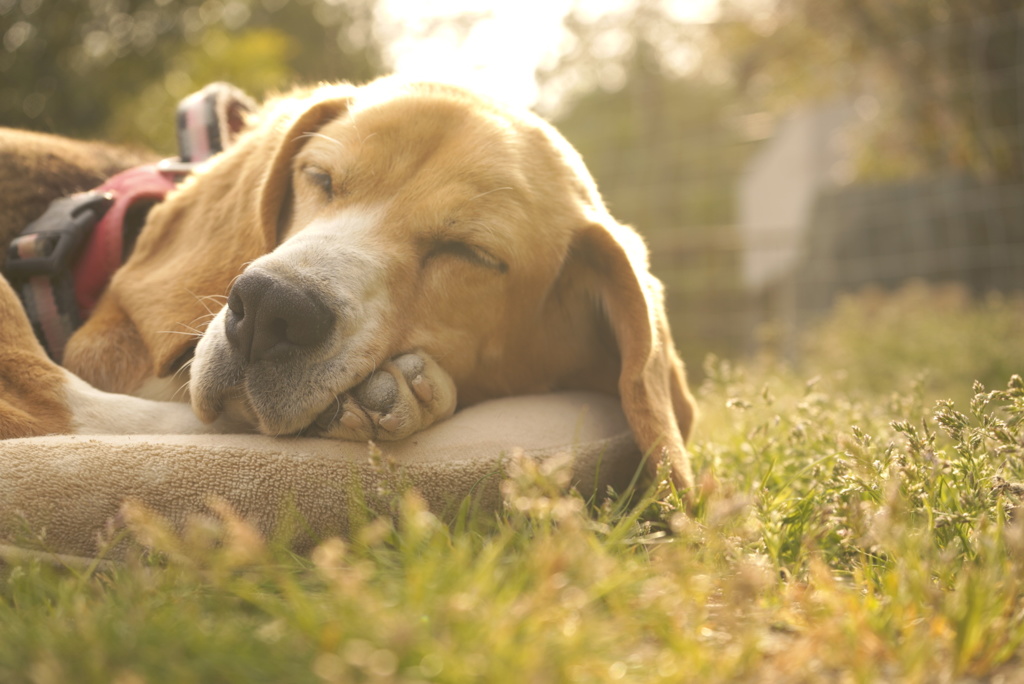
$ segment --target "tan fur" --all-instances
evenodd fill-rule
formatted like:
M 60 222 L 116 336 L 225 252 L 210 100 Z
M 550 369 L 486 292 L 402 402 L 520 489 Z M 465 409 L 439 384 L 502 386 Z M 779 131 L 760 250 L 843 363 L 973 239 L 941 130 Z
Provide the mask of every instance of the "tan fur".
M 304 121 L 338 113 L 328 105 L 297 108 L 295 99 L 267 105 L 258 122 L 233 148 L 217 157 L 214 167 L 194 173 L 161 204 L 152 210 L 130 260 L 118 271 L 89 321 L 69 341 L 63 365 L 103 391 L 133 393 L 146 377 L 168 375 L 175 359 L 192 343 L 188 334 L 202 330 L 206 315 L 221 305 L 203 298 L 224 294 L 244 264 L 272 249 L 277 241 L 276 211 L 283 199 L 277 195 L 287 188 L 292 127 L 297 131 L 305 129 Z M 97 363 L 97 357 L 110 357 L 110 321 L 124 320 L 139 332 L 114 341 L 119 367 L 111 367 L 113 360 Z M 260 191 L 265 187 L 273 219 L 266 221 L 260 209 Z
M 636 232 L 612 219 L 576 151 L 547 123 L 454 88 L 383 80 L 362 88 L 331 86 L 296 92 L 272 102 L 238 143 L 154 210 L 130 260 L 117 274 L 92 319 L 71 340 L 64 360 L 69 368 L 105 391 L 135 392 L 145 378 L 173 374 L 176 360 L 195 342 L 187 333 L 201 329 L 223 302 L 232 282 L 249 263 L 302 234 L 308 225 L 360 212 L 374 217 L 373 231 L 360 237 L 359 250 L 379 257 L 378 275 L 389 305 L 360 354 L 372 367 L 406 351 L 423 350 L 453 378 L 461 406 L 501 396 L 566 389 L 588 389 L 617 393 L 640 447 L 650 452 L 649 474 L 665 459 L 677 486 L 687 488 L 694 483 L 684 442 L 692 430 L 695 408 L 666 321 L 660 284 L 648 271 L 646 249 Z M 469 244 L 496 267 L 431 249 L 442 240 Z M 309 181 L 309 167 L 329 173 L 337 191 L 328 199 Z M 313 406 L 311 416 L 359 380 L 347 377 Z M 303 264 L 282 265 L 267 257 L 284 277 L 302 278 Z M 249 412 L 259 409 L 258 397 L 242 397 Z M 272 390 L 282 394 L 303 391 L 285 384 Z

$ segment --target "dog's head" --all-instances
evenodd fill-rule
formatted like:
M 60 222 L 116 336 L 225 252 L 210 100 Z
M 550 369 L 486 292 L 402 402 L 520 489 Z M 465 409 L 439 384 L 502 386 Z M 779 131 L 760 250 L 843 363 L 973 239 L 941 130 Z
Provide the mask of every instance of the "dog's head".
M 580 157 L 556 131 L 534 115 L 515 112 L 455 87 L 382 80 L 364 87 L 332 86 L 297 93 L 269 104 L 248 134 L 154 211 L 130 260 L 117 274 L 92 318 L 70 341 L 65 364 L 94 384 L 113 391 L 145 392 L 153 377 L 172 378 L 195 347 L 190 386 L 192 405 L 204 420 L 226 413 L 245 418 L 270 435 L 304 431 L 336 399 L 389 358 L 415 349 L 428 353 L 454 378 L 461 405 L 499 396 L 563 389 L 591 389 L 618 393 L 639 445 L 669 459 L 677 485 L 693 483 L 683 442 L 693 422 L 693 403 L 666 324 L 660 283 L 648 272 L 646 248 L 635 232 L 610 217 Z

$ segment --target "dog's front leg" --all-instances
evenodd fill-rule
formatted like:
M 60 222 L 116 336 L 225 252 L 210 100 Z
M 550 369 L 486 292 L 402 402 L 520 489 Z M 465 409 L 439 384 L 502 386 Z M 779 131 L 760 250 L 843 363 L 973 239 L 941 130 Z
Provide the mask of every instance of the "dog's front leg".
M 65 372 L 48 358 L 35 336 L 18 298 L 6 279 L 0 276 L 0 439 L 70 432 L 72 424 L 71 412 L 66 402 Z
M 197 419 L 188 404 L 153 401 L 97 390 L 50 359 L 37 341 L 19 300 L 7 281 L 0 276 L 0 439 L 6 439 L 56 434 L 117 434 L 196 433 L 248 431 L 219 421 L 207 426 Z
M 154 401 L 127 395 L 110 393 L 99 390 L 67 371 L 63 371 L 65 375 L 65 396 L 71 415 L 71 434 L 199 434 L 252 432 L 252 427 L 220 418 L 212 423 L 204 423 L 195 416 L 189 404 L 177 402 Z

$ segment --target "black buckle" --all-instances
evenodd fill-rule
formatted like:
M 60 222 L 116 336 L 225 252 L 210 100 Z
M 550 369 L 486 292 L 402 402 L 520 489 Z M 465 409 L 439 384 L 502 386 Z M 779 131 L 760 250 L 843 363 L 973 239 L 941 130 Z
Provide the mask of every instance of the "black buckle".
M 6 277 L 12 280 L 18 280 L 40 275 L 52 276 L 68 271 L 71 263 L 78 254 L 95 226 L 113 202 L 113 197 L 110 193 L 84 192 L 54 200 L 40 217 L 28 225 L 12 242 L 8 249 L 3 271 Z M 43 240 L 42 244 L 33 248 L 41 254 L 22 258 L 19 254 L 19 242 L 23 240 Z

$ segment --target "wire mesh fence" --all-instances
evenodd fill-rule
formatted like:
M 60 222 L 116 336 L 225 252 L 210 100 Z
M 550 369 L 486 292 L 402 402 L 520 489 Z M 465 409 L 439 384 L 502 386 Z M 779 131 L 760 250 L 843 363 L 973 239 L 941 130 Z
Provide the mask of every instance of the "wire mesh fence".
M 741 105 L 725 105 L 695 122 L 693 101 L 671 84 L 638 73 L 619 94 L 632 116 L 620 118 L 587 110 L 605 126 L 589 132 L 571 124 L 566 133 L 582 149 L 615 215 L 644 232 L 652 252 L 652 268 L 663 281 L 678 346 L 694 368 L 708 351 L 724 356 L 744 355 L 766 345 L 790 357 L 799 356 L 799 337 L 830 310 L 839 295 L 872 286 L 891 289 L 913 280 L 959 283 L 973 295 L 1024 290 L 1024 8 L 931 18 L 919 31 L 898 35 L 880 58 L 895 60 L 894 81 L 842 98 L 803 107 L 778 118 L 767 136 L 759 118 L 741 115 Z

